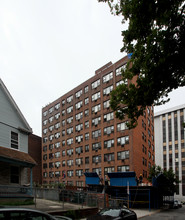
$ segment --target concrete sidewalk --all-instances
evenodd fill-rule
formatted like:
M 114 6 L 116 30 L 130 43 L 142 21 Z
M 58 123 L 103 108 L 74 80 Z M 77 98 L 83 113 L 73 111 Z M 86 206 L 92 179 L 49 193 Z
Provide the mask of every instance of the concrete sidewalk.
M 61 202 L 48 200 L 42 199 L 36 199 L 36 204 L 34 205 L 27 205 L 23 206 L 26 208 L 30 208 L 40 210 L 46 212 L 64 211 L 70 210 L 74 210 L 85 209 L 89 208 L 89 207 L 76 204 L 68 203 L 64 202 L 66 203 Z M 143 217 L 146 216 L 151 215 L 155 213 L 160 211 L 161 210 L 151 209 L 149 212 L 149 209 L 131 209 L 136 212 L 138 219 Z M 23 207 L 22 205 L 21 207 Z

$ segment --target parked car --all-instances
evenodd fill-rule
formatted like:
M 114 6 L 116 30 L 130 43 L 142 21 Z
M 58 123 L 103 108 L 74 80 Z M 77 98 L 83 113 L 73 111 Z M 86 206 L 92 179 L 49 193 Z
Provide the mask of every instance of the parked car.
M 173 205 L 174 210 L 175 209 L 179 208 L 179 205 L 177 200 L 174 200 Z
M 21 208 L 17 208 L 18 207 L 14 208 L 0 208 L 0 220 L 58 220 L 58 218 L 50 215 L 47 213 L 32 209 Z
M 100 220 L 105 219 L 110 220 L 108 219 L 123 220 L 125 219 L 130 220 L 137 220 L 137 216 L 135 212 L 127 208 L 121 208 L 117 207 L 113 208 L 109 207 L 111 208 L 105 208 L 98 212 L 96 215 L 88 217 L 87 220 L 95 220 L 93 219 Z

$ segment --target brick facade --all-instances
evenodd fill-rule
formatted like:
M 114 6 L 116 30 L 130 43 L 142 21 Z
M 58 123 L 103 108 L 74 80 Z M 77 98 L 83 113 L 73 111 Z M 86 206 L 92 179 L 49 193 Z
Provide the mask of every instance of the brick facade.
M 137 176 L 143 174 L 145 183 L 148 173 L 148 167 L 154 164 L 154 140 L 153 117 L 153 107 L 148 107 L 144 113 L 144 116 L 140 117 L 138 121 L 138 126 L 134 129 L 130 130 L 126 128 L 125 123 L 128 119 L 121 121 L 115 117 L 114 113 L 109 106 L 110 93 L 119 83 L 123 83 L 120 70 L 129 61 L 127 56 L 113 64 L 110 62 L 99 69 L 95 71 L 95 75 L 91 78 L 69 92 L 43 108 L 42 111 L 42 175 L 43 183 L 54 183 L 59 181 L 78 186 L 85 186 L 85 179 L 84 172 L 96 172 L 103 177 L 109 172 L 135 171 Z

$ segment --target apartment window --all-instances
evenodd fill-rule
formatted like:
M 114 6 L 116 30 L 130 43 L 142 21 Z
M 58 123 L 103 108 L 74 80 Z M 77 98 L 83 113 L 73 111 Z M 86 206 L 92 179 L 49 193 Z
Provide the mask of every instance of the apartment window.
M 49 110 L 50 115 L 54 110 L 54 107 L 51 107 Z
M 89 133 L 85 133 L 85 140 L 89 140 Z
M 67 144 L 69 147 L 72 143 L 73 145 L 73 138 L 69 138 L 68 140 L 67 138 Z
M 103 108 L 106 109 L 110 107 L 110 100 L 106 100 L 108 101 L 103 102 Z
M 75 152 L 77 153 L 75 154 L 79 154 L 83 153 L 83 147 L 81 145 L 80 147 L 76 147 Z
M 67 99 L 67 103 L 68 103 L 72 102 L 73 98 L 73 95 L 69 96 Z
M 47 160 L 47 154 L 44 154 L 43 156 L 43 160 Z
M 43 124 L 44 126 L 48 124 L 47 123 L 48 120 L 47 119 L 43 121 Z
M 67 112 L 69 115 L 72 111 L 73 113 L 73 106 L 71 106 L 67 108 Z
M 107 148 L 114 147 L 114 139 L 112 139 L 104 141 L 104 148 Z
M 76 92 L 75 97 L 78 98 L 82 95 L 82 90 L 78 90 L 80 91 Z
M 45 146 L 43 146 L 43 152 L 46 152 L 47 150 L 47 145 Z
M 117 160 L 124 160 L 129 158 L 129 151 L 120 151 L 122 152 L 118 152 L 117 155 Z
M 19 180 L 20 172 L 19 167 L 15 166 L 11 166 L 10 169 L 10 182 L 12 183 L 19 184 Z
M 89 102 L 89 98 L 85 98 L 85 104 L 86 106 Z
M 123 72 L 124 70 L 125 72 L 126 67 L 126 63 L 116 69 L 116 76 L 118 76 L 122 74 Z
M 112 111 L 111 113 L 105 114 L 104 117 L 104 121 L 109 121 L 114 119 L 114 113 Z
M 49 176 L 50 178 L 54 177 L 54 172 L 52 171 L 49 172 Z
M 69 159 L 71 160 L 67 160 L 67 166 L 71 167 L 72 165 L 73 167 L 73 159 Z
M 47 163 L 43 163 L 43 169 L 46 169 L 47 167 Z
M 88 91 L 88 87 L 87 85 L 84 89 L 84 92 L 87 93 Z
M 65 114 L 65 110 L 66 109 L 62 110 L 62 116 L 66 115 Z
M 92 171 L 93 173 L 97 173 L 99 175 L 103 174 L 102 173 L 102 172 L 101 168 L 93 168 Z
M 104 76 L 103 77 L 103 83 L 105 83 L 109 82 L 109 79 L 110 81 L 113 77 L 113 72 L 112 72 Z
M 80 176 L 79 177 L 83 175 L 83 170 L 79 169 L 81 170 L 76 170 L 76 176 Z
M 105 127 L 104 130 L 104 135 L 111 135 L 109 134 L 114 133 L 114 126 L 108 126 L 110 127 Z
M 62 100 L 62 106 L 66 105 L 65 104 L 65 100 L 66 99 Z
M 73 127 L 71 127 L 66 130 L 67 132 L 67 134 L 72 134 L 73 132 Z
M 62 156 L 65 156 L 65 150 L 62 151 Z
M 48 130 L 46 127 L 43 131 L 43 134 L 46 134 Z
M 55 119 L 59 119 L 60 115 L 60 113 L 56 113 L 58 114 L 55 114 Z
M 83 158 L 78 158 L 75 160 L 75 164 L 78 165 L 84 164 L 83 163 Z
M 59 122 L 55 124 L 55 129 L 61 128 L 60 127 L 60 122 Z
M 53 153 L 49 153 L 49 159 L 53 159 L 54 158 L 54 154 Z
M 89 109 L 87 109 L 84 111 L 84 115 L 87 116 L 89 115 Z
M 85 127 L 86 129 L 89 128 L 89 121 L 86 121 L 85 123 Z
M 97 88 L 100 84 L 100 79 L 97 80 L 91 84 L 92 89 L 93 89 Z
M 48 139 L 48 137 L 44 137 L 43 139 L 43 143 L 46 143 Z
M 65 167 L 66 161 L 64 159 L 62 162 L 62 167 Z
M 125 136 L 117 138 L 117 145 L 125 146 L 123 145 L 128 144 L 129 144 L 129 136 Z
M 57 111 L 60 107 L 60 103 L 58 103 L 55 105 L 55 108 Z
M 84 102 L 80 101 L 79 102 L 75 104 L 75 106 L 76 110 L 80 109 L 82 107 L 83 103 Z
M 152 152 L 148 151 L 148 157 L 151 158 L 151 153 Z
M 128 84 L 128 80 L 127 79 L 123 80 L 125 81 L 121 80 L 117 82 L 116 83 L 116 87 L 120 86 L 118 85 L 126 84 L 127 85 Z
M 151 147 L 151 143 L 149 139 L 148 141 L 148 143 L 149 149 Z
M 83 135 L 78 135 L 80 136 L 76 136 L 75 140 L 77 140 L 75 141 L 79 143 L 83 141 Z
M 47 172 L 43 172 L 43 177 L 46 178 L 47 178 L 48 174 Z
M 54 163 L 52 162 L 49 163 L 49 168 L 54 168 Z
M 76 120 L 81 120 L 79 119 L 83 118 L 83 112 L 81 112 L 75 115 Z
M 101 155 L 95 155 L 97 156 L 93 156 L 92 159 L 92 163 L 97 163 L 95 164 L 100 163 L 101 163 Z
M 106 175 L 108 173 L 115 172 L 115 168 L 113 167 L 105 167 L 104 170 L 104 174 Z
M 55 143 L 55 147 L 56 149 L 60 148 L 60 142 L 56 142 L 58 143 Z
M 95 114 L 99 111 L 101 110 L 101 105 L 99 104 L 100 105 L 93 106 L 92 109 L 92 113 L 96 113 Z
M 49 119 L 49 123 L 52 123 L 54 119 L 54 116 L 51 116 Z
M 85 164 L 89 164 L 89 157 L 85 157 Z
M 54 125 L 51 125 L 49 128 L 49 130 L 50 132 L 54 130 Z
M 73 116 L 68 118 L 67 119 L 67 124 L 69 124 L 73 122 Z
M 60 177 L 60 171 L 55 171 L 55 177 Z
M 101 117 L 97 117 L 97 118 L 92 119 L 92 126 L 95 125 L 96 126 L 101 123 Z
M 60 156 L 60 152 L 55 152 L 55 158 L 59 158 Z
M 83 131 L 83 124 L 82 123 L 77 125 L 76 126 L 75 131 L 80 132 L 82 129 Z
M 65 126 L 65 120 L 62 120 L 62 126 Z
M 117 172 L 125 172 L 129 171 L 129 166 L 118 166 L 117 168 Z
M 92 101 L 97 101 L 100 97 L 100 92 L 98 92 L 92 95 Z
M 113 85 L 112 85 L 104 89 L 103 90 L 103 95 L 109 95 L 110 93 L 113 89 Z
M 69 156 L 73 155 L 73 149 L 72 148 L 67 150 L 67 155 Z
M 93 143 L 92 146 L 92 150 L 95 151 L 93 150 L 98 151 L 100 148 L 101 150 L 101 142 L 96 142 L 98 143 Z
M 62 146 L 65 146 L 65 140 L 62 140 Z
M 43 116 L 46 117 L 48 113 L 48 111 L 44 111 L 46 112 L 43 112 Z
M 54 144 L 49 144 L 49 150 L 55 149 L 54 148 Z
M 127 125 L 128 121 L 127 121 L 117 124 L 117 131 L 123 131 L 128 129 Z
M 85 145 L 85 152 L 89 152 L 89 145 Z
M 52 141 L 54 139 L 54 135 L 53 134 L 49 136 L 49 140 Z
M 92 138 L 97 138 L 101 136 L 101 129 L 97 130 L 96 130 L 92 132 Z
M 60 132 L 56 132 L 58 133 L 55 133 L 55 139 L 56 139 L 60 138 Z M 63 134 L 62 133 L 62 135 L 63 135 Z
M 68 169 L 67 174 L 68 177 L 72 177 L 73 175 L 73 170 L 69 170 Z
M 110 153 L 108 154 L 104 154 L 104 162 L 109 162 L 114 161 L 114 153 Z

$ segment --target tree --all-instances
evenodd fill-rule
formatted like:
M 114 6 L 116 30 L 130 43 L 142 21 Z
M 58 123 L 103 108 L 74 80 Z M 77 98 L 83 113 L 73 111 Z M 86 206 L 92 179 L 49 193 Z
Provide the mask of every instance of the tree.
M 177 185 L 179 184 L 179 180 L 176 177 L 172 169 L 167 170 L 163 170 L 160 166 L 155 165 L 150 168 L 149 173 L 148 179 L 151 183 L 153 182 L 153 178 L 155 178 L 159 177 L 159 181 L 160 189 L 165 193 L 169 193 L 173 195 L 176 191 L 177 189 Z M 162 178 L 160 178 L 160 174 L 162 174 Z
M 99 2 L 108 2 L 112 12 L 116 15 L 124 17 L 122 18 L 123 23 L 128 22 L 128 28 L 122 32 L 123 40 L 123 46 L 121 49 L 122 52 L 133 53 L 129 62 L 128 62 L 126 70 L 122 70 L 123 79 L 136 80 L 136 83 L 130 83 L 127 85 L 120 85 L 111 93 L 111 107 L 116 113 L 116 117 L 123 120 L 127 115 L 131 120 L 128 127 L 132 128 L 136 126 L 138 117 L 142 115 L 147 106 L 164 104 L 165 102 L 169 101 L 168 96 L 169 92 L 181 86 L 185 86 L 185 64 L 184 60 L 185 54 L 185 0 L 125 0 L 99 0 Z

